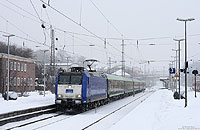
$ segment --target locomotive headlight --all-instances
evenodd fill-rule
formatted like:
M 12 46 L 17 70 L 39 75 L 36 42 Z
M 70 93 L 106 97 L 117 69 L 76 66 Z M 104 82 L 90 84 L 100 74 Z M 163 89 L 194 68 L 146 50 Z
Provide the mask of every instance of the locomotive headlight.
M 76 94 L 76 98 L 79 98 L 80 100 L 81 96 L 79 93 L 77 96 Z
M 67 87 L 70 89 L 73 87 L 71 85 Z
M 62 98 L 62 95 L 60 94 L 58 94 L 58 98 Z

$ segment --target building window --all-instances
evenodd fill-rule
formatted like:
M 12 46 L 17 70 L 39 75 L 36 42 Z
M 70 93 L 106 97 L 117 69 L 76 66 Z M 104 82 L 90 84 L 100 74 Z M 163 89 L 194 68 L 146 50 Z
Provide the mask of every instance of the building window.
M 31 77 L 30 79 L 30 86 L 32 87 L 33 84 L 32 79 Z
M 27 70 L 27 64 L 24 64 L 24 72 L 28 71 Z
M 14 77 L 14 86 L 16 86 L 16 77 Z
M 21 78 L 21 86 L 25 85 L 23 83 L 23 78 Z
M 17 81 L 17 85 L 19 88 L 20 84 L 20 78 L 18 76 Z
M 14 69 L 16 72 L 16 62 L 14 62 Z
M 10 86 L 13 86 L 13 81 L 12 77 L 10 77 L 10 81 L 9 82 Z
M 30 80 L 31 79 L 27 78 L 27 86 L 30 86 Z
M 23 63 L 21 63 L 21 70 L 23 73 Z
M 11 62 L 10 67 L 11 70 L 13 70 L 13 62 Z
M 28 85 L 27 84 L 26 78 L 24 78 L 24 86 Z
M 18 71 L 20 71 L 20 63 L 18 63 Z

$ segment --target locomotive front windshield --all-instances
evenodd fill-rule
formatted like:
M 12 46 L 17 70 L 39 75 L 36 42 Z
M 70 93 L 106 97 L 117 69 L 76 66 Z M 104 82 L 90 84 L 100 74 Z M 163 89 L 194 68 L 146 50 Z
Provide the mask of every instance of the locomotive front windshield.
M 64 75 L 59 75 L 59 79 L 58 83 L 61 84 L 78 84 L 78 85 L 82 84 L 82 75 L 80 74 L 62 74 Z

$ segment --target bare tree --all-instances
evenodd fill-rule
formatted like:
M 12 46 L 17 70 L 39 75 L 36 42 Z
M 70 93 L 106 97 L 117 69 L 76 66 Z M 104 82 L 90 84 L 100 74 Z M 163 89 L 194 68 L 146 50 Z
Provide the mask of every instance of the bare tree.
M 19 56 L 27 58 L 33 58 L 33 50 L 29 48 L 19 48 L 15 45 L 10 45 L 10 54 Z M 6 44 L 2 42 L 0 42 L 0 53 L 8 53 L 7 44 Z

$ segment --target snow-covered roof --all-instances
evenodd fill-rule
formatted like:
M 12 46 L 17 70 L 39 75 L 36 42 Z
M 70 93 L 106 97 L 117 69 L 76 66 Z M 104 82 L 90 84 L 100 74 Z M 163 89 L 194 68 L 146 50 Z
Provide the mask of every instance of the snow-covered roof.
M 9 58 L 13 60 L 21 61 L 28 62 L 35 62 L 35 60 L 30 58 L 26 58 L 14 55 L 9 54 Z M 8 54 L 2 53 L 0 53 L 0 58 L 8 58 Z

